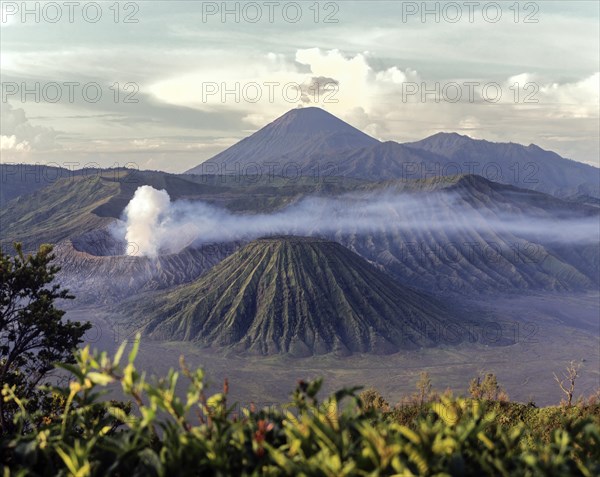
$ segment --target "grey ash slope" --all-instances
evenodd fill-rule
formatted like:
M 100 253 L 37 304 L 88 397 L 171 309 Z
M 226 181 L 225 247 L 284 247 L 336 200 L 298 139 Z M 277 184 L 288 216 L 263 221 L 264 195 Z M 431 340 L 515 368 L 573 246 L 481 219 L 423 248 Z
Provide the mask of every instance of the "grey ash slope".
M 369 234 L 336 234 L 336 240 L 362 256 L 383 266 L 385 270 L 401 282 L 425 290 L 434 290 L 438 293 L 507 293 L 537 290 L 556 291 L 580 291 L 597 289 L 599 282 L 600 253 L 597 245 L 600 231 L 593 237 L 568 239 L 569 233 L 561 221 L 565 219 L 600 224 L 600 209 L 570 202 L 545 194 L 489 181 L 479 176 L 466 175 L 435 180 L 416 181 L 413 196 L 428 213 L 423 227 L 406 228 L 397 232 L 385 230 L 374 230 Z M 389 181 L 388 190 L 398 187 L 406 188 L 410 183 Z M 435 225 L 438 219 L 458 226 L 440 228 Z M 398 216 L 396 220 L 411 223 L 415 219 L 410 216 Z M 556 224 L 550 228 L 525 226 L 534 223 L 549 225 Z M 510 227 L 518 222 L 520 227 Z
M 163 254 L 155 258 L 140 256 L 124 256 L 124 244 L 116 242 L 107 229 L 102 229 L 62 242 L 55 247 L 56 262 L 61 268 L 58 277 L 61 285 L 72 291 L 77 298 L 77 304 L 93 304 L 97 305 L 112 304 L 142 292 L 160 290 L 190 282 L 232 253 L 240 246 L 236 243 L 210 244 L 194 247 L 189 246 L 175 253 Z
M 320 108 L 308 107 L 309 108 L 293 109 L 258 131 L 205 162 L 187 171 L 188 174 L 221 173 L 221 165 L 226 166 L 226 171 L 234 172 L 236 164 L 246 165 L 253 164 L 265 164 L 271 162 L 278 162 L 280 166 L 274 170 L 279 174 L 284 163 L 304 164 L 305 158 L 318 152 L 326 154 L 375 145 L 378 141 Z
M 307 156 L 303 165 L 306 170 L 321 170 L 325 176 L 338 176 L 365 179 L 379 181 L 393 179 L 411 180 L 434 176 L 434 174 L 422 174 L 422 171 L 432 171 L 431 164 L 443 164 L 448 161 L 445 157 L 431 152 L 414 148 L 392 141 L 386 141 L 364 147 L 339 152 L 329 153 L 320 152 Z M 457 173 L 454 168 L 452 173 Z
M 237 350 L 265 354 L 290 353 L 294 355 L 306 355 L 333 352 L 345 354 L 352 352 L 389 353 L 399 350 L 441 344 L 436 332 L 443 326 L 454 325 L 451 339 L 454 343 L 467 336 L 456 311 L 428 296 L 397 284 L 384 273 L 338 243 L 315 238 L 293 237 L 273 237 L 254 241 L 221 262 L 193 283 L 164 292 L 122 303 L 122 312 L 133 319 L 148 320 L 143 329 L 146 335 L 160 340 L 192 341 L 204 346 L 231 347 Z

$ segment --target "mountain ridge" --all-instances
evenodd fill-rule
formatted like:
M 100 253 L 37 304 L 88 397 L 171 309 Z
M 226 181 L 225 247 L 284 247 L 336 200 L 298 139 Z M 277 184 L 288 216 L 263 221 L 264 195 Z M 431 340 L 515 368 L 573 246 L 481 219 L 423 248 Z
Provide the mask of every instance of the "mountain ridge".
M 492 180 L 546 193 L 560 197 L 585 196 L 600 198 L 600 168 L 566 158 L 533 144 L 526 146 L 515 143 L 496 143 L 454 133 L 440 132 L 418 141 L 403 143 L 392 141 L 380 142 L 321 109 L 312 107 L 291 110 L 259 130 L 204 162 L 188 170 L 188 174 L 225 174 L 272 173 L 285 176 L 300 170 L 307 174 L 350 177 L 369 180 L 395 179 L 414 179 L 435 175 L 453 175 L 467 172 L 483 175 Z
M 192 280 L 209 265 L 223 259 L 229 252 L 227 248 L 199 253 L 182 252 L 166 258 L 159 271 L 146 261 L 125 256 L 97 257 L 107 253 L 115 255 L 117 247 L 101 237 L 110 237 L 105 232 L 119 217 L 138 186 L 145 185 L 167 190 L 172 199 L 200 200 L 235 213 L 249 214 L 282 210 L 308 196 L 335 197 L 349 193 L 363 195 L 387 193 L 408 194 L 429 209 L 445 206 L 438 213 L 459 223 L 462 219 L 457 206 L 480 219 L 457 234 L 444 233 L 434 226 L 411 230 L 373 230 L 368 233 L 335 230 L 328 236 L 382 268 L 400 282 L 424 290 L 438 290 L 442 293 L 509 293 L 526 290 L 571 291 L 595 289 L 600 281 L 597 271 L 600 266 L 598 250 L 581 243 L 555 243 L 547 230 L 537 234 L 499 232 L 493 227 L 483 227 L 487 217 L 535 217 L 546 222 L 563 218 L 591 220 L 599 214 L 598 206 L 586 199 L 584 203 L 563 200 L 543 193 L 494 182 L 479 176 L 465 175 L 424 179 L 371 182 L 340 178 L 331 184 L 315 183 L 312 178 L 293 182 L 268 178 L 221 182 L 218 176 L 181 176 L 141 171 L 119 182 L 97 177 L 59 181 L 30 195 L 22 196 L 0 210 L 3 243 L 9 250 L 12 241 L 22 241 L 26 250 L 33 250 L 42 243 L 64 244 L 57 247 L 58 261 L 75 279 L 64 279 L 78 296 L 86 293 L 84 282 L 76 277 L 88 277 L 98 284 L 107 283 L 110 291 L 118 284 L 132 283 L 132 289 L 158 288 Z M 439 194 L 452 194 L 455 207 L 450 207 L 439 201 Z M 138 270 L 149 284 L 138 284 L 132 273 Z M 460 246 L 449 255 L 444 252 L 444 247 L 455 242 Z M 181 273 L 177 272 L 176 265 L 183 260 L 190 260 Z M 93 271 L 104 272 L 104 279 Z M 114 295 L 122 296 L 127 291 L 120 291 Z M 65 241 L 74 243 L 75 250 Z M 472 248 L 464 243 L 477 244 Z

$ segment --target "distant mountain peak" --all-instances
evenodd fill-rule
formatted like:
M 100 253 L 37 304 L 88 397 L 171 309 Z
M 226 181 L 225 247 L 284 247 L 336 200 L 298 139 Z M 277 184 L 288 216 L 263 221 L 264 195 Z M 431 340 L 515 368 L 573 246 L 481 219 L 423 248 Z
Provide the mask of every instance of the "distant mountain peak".
M 413 143 L 407 143 L 407 145 L 417 145 L 421 144 L 436 145 L 449 145 L 462 146 L 468 144 L 484 144 L 502 146 L 510 145 L 533 149 L 535 150 L 546 151 L 535 144 L 531 143 L 527 146 L 512 141 L 502 142 L 491 141 L 484 139 L 477 139 L 470 136 L 461 134 L 454 132 L 439 132 Z
M 443 132 L 443 131 L 434 134 L 418 142 L 424 142 L 426 141 L 439 144 L 443 143 L 462 144 L 469 142 L 478 141 L 474 139 L 467 135 L 463 135 L 455 132 Z
M 434 137 L 442 138 L 446 137 L 448 138 L 452 137 L 453 138 L 459 138 L 472 139 L 470 136 L 461 134 L 454 132 L 449 132 L 441 131 L 439 132 L 434 134 L 428 137 L 431 138 L 436 138 Z
M 372 146 L 380 142 L 321 108 L 315 107 L 305 107 L 290 110 L 253 134 L 199 165 L 186 172 L 193 174 L 215 173 L 222 167 L 232 170 L 232 166 L 241 168 L 249 164 L 279 163 L 282 168 L 287 164 L 302 164 L 307 158 L 314 154 L 331 153 Z
M 292 109 L 278 118 L 261 130 L 272 129 L 276 129 L 278 134 L 312 134 L 335 133 L 350 133 L 360 135 L 368 136 L 352 126 L 330 113 L 321 108 L 315 107 L 304 107 Z
M 303 107 L 299 106 L 288 111 L 279 117 L 278 119 L 282 119 L 287 117 L 312 115 L 313 116 L 331 116 L 337 119 L 339 119 L 333 115 L 322 108 L 314 106 Z

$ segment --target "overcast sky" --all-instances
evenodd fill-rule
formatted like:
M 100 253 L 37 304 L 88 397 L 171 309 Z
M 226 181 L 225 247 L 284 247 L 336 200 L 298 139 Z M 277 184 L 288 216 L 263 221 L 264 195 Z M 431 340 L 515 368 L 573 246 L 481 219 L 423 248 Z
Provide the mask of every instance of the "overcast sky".
M 423 2 L 228 2 L 229 15 L 222 16 L 222 2 L 121 2 L 117 9 L 112 1 L 73 5 L 29 2 L 30 13 L 24 16 L 23 2 L 3 2 L 1 36 L 2 107 L 1 138 L 2 162 L 48 162 L 110 165 L 134 163 L 141 167 L 182 173 L 253 132 L 290 109 L 305 105 L 318 105 L 380 140 L 414 141 L 441 131 L 456 132 L 478 138 L 503 142 L 534 143 L 569 158 L 595 165 L 599 164 L 600 19 L 598 1 L 540 2 L 499 2 L 500 10 L 491 2 L 426 3 L 431 12 L 424 17 Z

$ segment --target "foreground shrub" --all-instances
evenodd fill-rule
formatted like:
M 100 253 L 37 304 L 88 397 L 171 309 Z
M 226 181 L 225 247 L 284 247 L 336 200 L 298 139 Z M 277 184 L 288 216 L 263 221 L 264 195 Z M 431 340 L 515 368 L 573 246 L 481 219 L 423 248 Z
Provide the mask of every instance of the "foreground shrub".
M 15 432 L 0 439 L 0 454 L 4 475 L 134 476 L 257 475 L 299 475 L 332 476 L 357 475 L 492 475 L 496 476 L 539 475 L 575 475 L 592 476 L 600 474 L 600 433 L 598 425 L 588 418 L 574 418 L 566 429 L 555 428 L 547 441 L 531 432 L 523 421 L 513 426 L 498 422 L 494 410 L 488 413 L 480 400 L 447 398 L 419 407 L 411 421 L 403 425 L 375 406 L 366 406 L 353 389 L 341 390 L 320 402 L 317 397 L 321 382 L 300 382 L 289 405 L 273 410 L 244 409 L 237 413 L 227 400 L 227 385 L 222 392 L 207 396 L 202 370 L 189 371 L 182 360 L 180 372 L 171 371 L 164 379 L 151 383 L 134 368 L 137 341 L 122 367 L 123 346 L 111 360 L 106 354 L 91 353 L 88 347 L 77 352 L 75 364 L 61 366 L 70 373 L 70 384 L 46 389 L 62 403 L 62 412 L 49 416 L 31 414 L 12 386 L 4 385 L 3 398 L 21 410 L 14 417 Z M 102 399 L 106 391 L 118 387 L 131 402 L 130 406 Z M 190 382 L 184 400 L 174 392 L 181 373 Z

